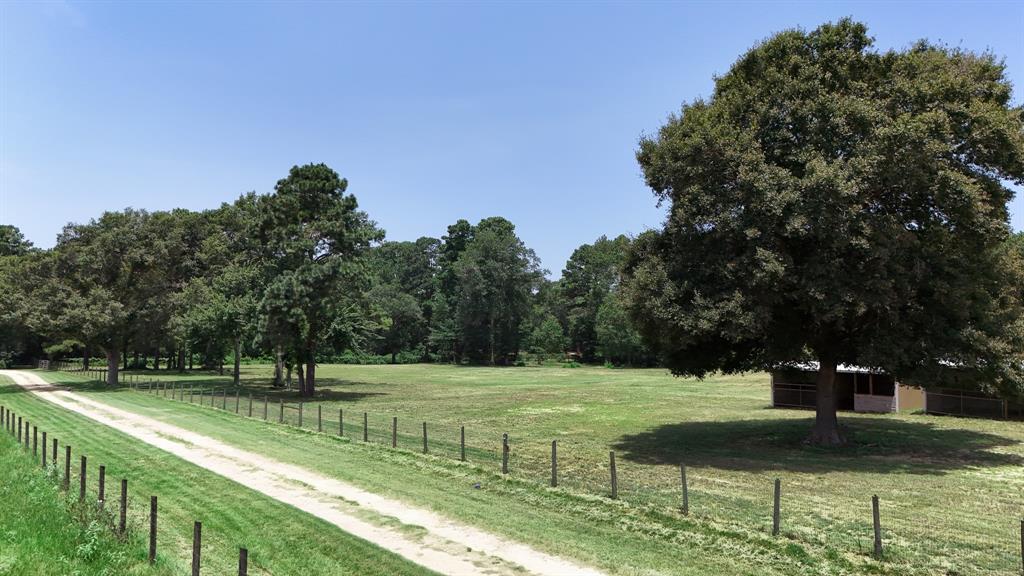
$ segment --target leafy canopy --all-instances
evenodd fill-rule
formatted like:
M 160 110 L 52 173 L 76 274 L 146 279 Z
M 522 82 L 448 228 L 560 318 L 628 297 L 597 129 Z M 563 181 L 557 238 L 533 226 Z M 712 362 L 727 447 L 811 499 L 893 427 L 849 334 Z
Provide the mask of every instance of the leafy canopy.
M 713 97 L 688 104 L 654 136 L 642 138 L 637 156 L 647 183 L 670 209 L 664 228 L 639 237 L 626 266 L 628 307 L 642 335 L 677 374 L 703 375 L 713 370 L 736 371 L 761 369 L 804 358 L 876 367 L 929 383 L 929 377 L 952 365 L 984 375 L 990 386 L 1020 393 L 1024 334 L 1019 287 L 1023 281 L 1020 253 L 1007 249 L 1009 184 L 1024 185 L 1024 111 L 1011 103 L 1011 86 L 997 57 L 921 42 L 904 51 L 875 52 L 864 25 L 844 19 L 809 32 L 793 30 L 776 35 L 746 53 L 716 83 Z

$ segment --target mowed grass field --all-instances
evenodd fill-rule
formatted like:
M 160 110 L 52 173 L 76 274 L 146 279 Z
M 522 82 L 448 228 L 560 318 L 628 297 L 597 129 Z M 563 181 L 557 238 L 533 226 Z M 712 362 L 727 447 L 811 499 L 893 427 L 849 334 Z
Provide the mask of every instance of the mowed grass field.
M 803 411 L 770 409 L 768 376 L 716 377 L 700 381 L 670 377 L 665 371 L 540 367 L 495 369 L 424 365 L 402 366 L 323 366 L 318 367 L 319 397 L 303 406 L 303 428 L 316 430 L 318 409 L 323 416 L 324 438 L 136 391 L 111 392 L 87 383 L 81 389 L 108 402 L 194 428 L 208 434 L 377 489 L 620 573 L 785 573 L 1010 574 L 1020 568 L 1020 519 L 1024 514 L 1024 423 L 912 415 L 841 415 L 852 443 L 841 450 L 823 450 L 802 445 L 813 414 Z M 230 379 L 211 374 L 146 373 L 145 378 L 192 388 L 192 402 L 199 404 L 199 390 L 230 390 L 214 402 L 247 415 L 252 394 L 254 419 L 263 419 L 262 397 L 267 397 L 268 420 L 276 421 L 286 400 L 285 421 L 298 425 L 294 393 L 269 389 L 270 366 L 247 366 L 241 390 L 230 389 Z M 510 481 L 498 485 L 496 507 L 485 497 L 477 508 L 461 500 L 495 492 L 486 489 L 464 495 L 462 482 L 498 474 L 502 433 L 510 434 Z M 871 559 L 871 495 L 880 496 L 885 558 L 879 563 Z M 769 537 L 773 479 L 782 481 L 782 536 Z M 679 463 L 687 464 L 690 489 L 690 517 L 680 515 Z M 609 451 L 616 452 L 620 502 L 609 502 Z M 558 440 L 560 489 L 549 491 L 551 440 Z M 480 472 L 456 465 L 460 427 L 465 425 L 469 460 Z M 559 542 L 550 539 L 589 524 L 602 527 Z M 399 418 L 399 452 L 390 452 L 392 417 Z M 360 447 L 363 412 L 368 414 L 370 447 Z M 346 441 L 336 439 L 339 409 L 344 411 Z M 427 422 L 429 457 L 422 457 L 422 423 Z M 530 502 L 519 521 L 513 518 L 523 506 L 512 497 Z M 51 378 L 74 381 L 77 376 L 50 374 Z

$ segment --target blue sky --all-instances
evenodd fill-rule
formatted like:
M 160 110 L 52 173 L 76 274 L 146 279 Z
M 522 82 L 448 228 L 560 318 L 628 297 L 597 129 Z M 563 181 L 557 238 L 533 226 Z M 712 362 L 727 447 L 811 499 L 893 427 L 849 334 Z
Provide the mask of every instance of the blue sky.
M 248 191 L 266 192 L 295 163 L 326 162 L 350 180 L 350 190 L 393 240 L 440 235 L 456 219 L 507 216 L 556 277 L 574 248 L 603 234 L 637 233 L 660 224 L 663 215 L 643 183 L 633 155 L 640 135 L 653 132 L 685 101 L 710 94 L 714 75 L 725 72 L 741 53 L 773 32 L 797 26 L 807 28 L 848 15 L 867 23 L 880 48 L 903 47 L 922 37 L 1005 56 L 1017 103 L 1024 101 L 1024 3 L 764 3 L 412 3 L 390 4 L 296 3 L 6 3 L 0 3 L 0 222 L 18 225 L 35 244 L 48 247 L 66 221 L 86 221 L 107 209 L 211 208 Z M 1013 205 L 1013 226 L 1024 230 L 1024 193 Z

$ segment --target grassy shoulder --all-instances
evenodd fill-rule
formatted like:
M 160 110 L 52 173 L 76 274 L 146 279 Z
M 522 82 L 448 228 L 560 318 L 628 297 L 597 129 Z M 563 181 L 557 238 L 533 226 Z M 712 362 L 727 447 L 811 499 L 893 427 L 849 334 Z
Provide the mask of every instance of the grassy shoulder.
M 503 478 L 492 465 L 463 464 L 444 456 L 423 456 L 411 450 L 396 450 L 326 434 L 317 434 L 186 403 L 168 401 L 159 396 L 128 391 L 85 391 L 95 399 L 193 430 L 232 444 L 350 482 L 371 491 L 409 502 L 510 537 L 555 554 L 584 562 L 617 574 L 818 574 L 898 570 L 863 556 L 845 554 L 826 545 L 809 546 L 789 538 L 771 539 L 762 521 L 747 526 L 702 515 L 683 517 L 671 506 L 642 506 L 570 490 L 545 488 L 526 478 Z M 46 378 L 73 382 L 73 376 L 47 373 Z
M 69 499 L 59 488 L 58 482 L 7 433 L 0 435 L 0 564 L 0 574 L 30 576 L 59 575 L 127 575 L 168 576 L 175 573 L 165 561 L 150 567 L 142 540 L 134 532 L 122 541 L 111 530 L 111 518 L 76 502 L 78 496 Z
M 86 500 L 96 502 L 95 467 L 106 465 L 108 499 L 117 494 L 121 477 L 129 479 L 129 524 L 137 534 L 146 534 L 149 495 L 159 496 L 158 559 L 166 574 L 186 574 L 191 561 L 192 524 L 197 520 L 203 522 L 203 574 L 229 574 L 236 570 L 239 546 L 249 549 L 250 574 L 357 575 L 423 575 L 432 573 L 372 544 L 352 536 L 323 521 L 133 439 L 116 431 L 23 392 L 0 376 L 0 402 L 48 433 L 48 439 L 57 438 L 61 447 L 71 445 L 74 459 L 72 486 L 77 486 L 77 458 L 87 454 L 91 470 Z M 7 528 L 7 534 L 23 534 L 18 525 L 36 535 L 30 538 L 58 542 L 67 538 L 56 530 L 61 520 L 42 518 L 21 522 L 22 507 L 7 505 L 17 497 L 24 501 L 52 499 L 54 482 L 44 479 L 37 469 L 38 491 L 25 495 L 18 486 L 31 480 L 29 474 L 3 481 L 4 494 L 0 517 L 15 528 Z M 44 548 L 37 550 L 39 542 L 29 539 L 11 546 L 0 546 L 0 568 L 13 557 L 20 569 L 0 574 L 75 574 L 73 567 L 52 565 L 55 557 Z M 98 564 L 93 572 L 83 568 L 82 574 L 132 574 L 139 555 L 135 549 L 108 569 Z M 64 530 L 79 530 L 65 520 Z M 28 457 L 17 455 L 29 466 Z M 13 444 L 7 436 L 2 442 Z M 144 544 L 141 559 L 145 560 Z

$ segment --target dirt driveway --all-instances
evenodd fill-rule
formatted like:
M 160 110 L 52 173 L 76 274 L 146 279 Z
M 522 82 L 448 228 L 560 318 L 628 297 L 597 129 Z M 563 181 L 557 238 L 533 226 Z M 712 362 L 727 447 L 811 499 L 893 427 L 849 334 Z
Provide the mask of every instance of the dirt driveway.
M 333 524 L 345 531 L 437 572 L 454 575 L 495 574 L 601 575 L 599 571 L 544 553 L 533 548 L 446 518 L 430 511 L 377 495 L 301 467 L 284 463 L 154 419 L 116 408 L 50 384 L 33 372 L 0 370 L 1 374 L 38 397 L 126 434 L 275 499 L 288 504 Z M 420 528 L 416 537 L 386 526 L 386 518 L 396 519 L 403 524 Z

